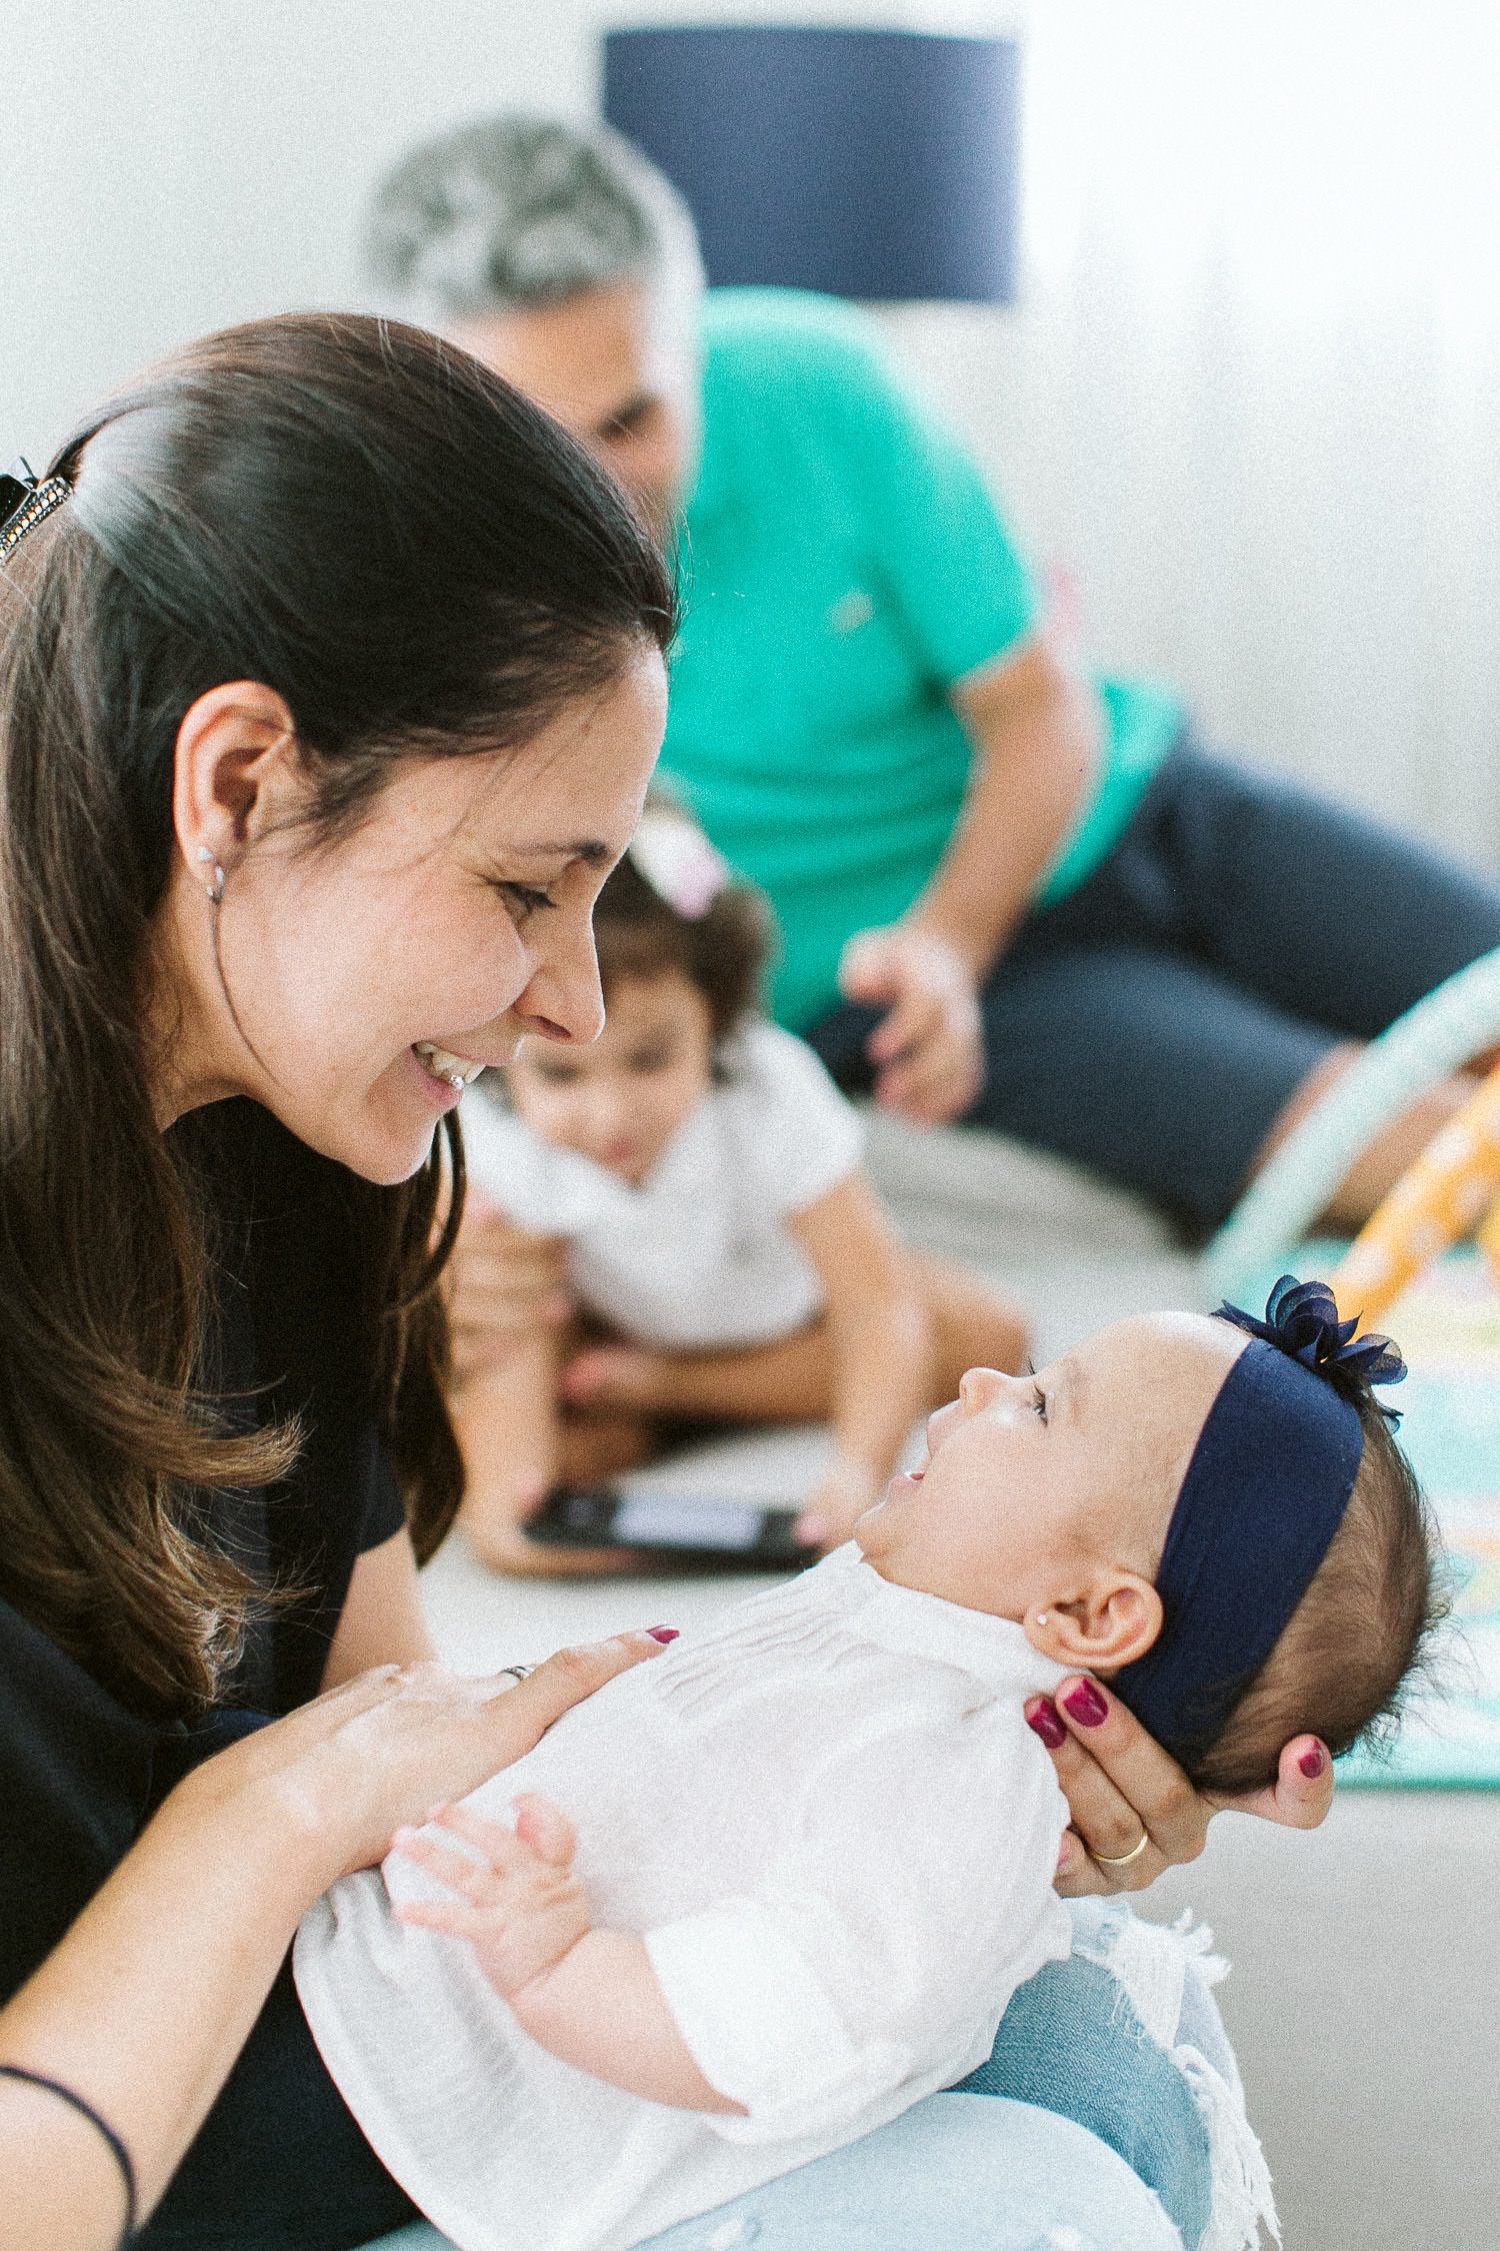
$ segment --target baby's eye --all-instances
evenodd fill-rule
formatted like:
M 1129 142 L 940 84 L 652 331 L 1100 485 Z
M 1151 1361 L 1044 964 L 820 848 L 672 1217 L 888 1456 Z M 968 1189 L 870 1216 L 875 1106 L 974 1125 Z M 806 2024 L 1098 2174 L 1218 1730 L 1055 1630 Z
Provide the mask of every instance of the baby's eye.
M 1046 1395 L 1038 1384 L 1033 1384 L 1033 1409 L 1044 1425 L 1048 1422 L 1048 1404 Z

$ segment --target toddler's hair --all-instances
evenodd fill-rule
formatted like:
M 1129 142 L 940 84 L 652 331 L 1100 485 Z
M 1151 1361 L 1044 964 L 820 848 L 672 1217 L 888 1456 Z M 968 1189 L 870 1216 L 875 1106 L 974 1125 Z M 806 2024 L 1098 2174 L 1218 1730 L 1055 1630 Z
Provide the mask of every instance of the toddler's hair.
M 1196 1787 L 1230 1795 L 1275 1782 L 1280 1748 L 1298 1734 L 1315 1733 L 1336 1757 L 1362 1739 L 1379 1741 L 1398 1716 L 1404 1687 L 1424 1663 L 1430 1639 L 1448 1609 L 1438 1543 L 1417 1479 L 1377 1404 L 1368 1396 L 1356 1402 L 1364 1434 L 1363 1454 L 1346 1512 L 1315 1576 L 1264 1663 L 1250 1678 L 1217 1739 L 1186 1766 Z
M 763 974 L 771 949 L 772 926 L 766 900 L 754 886 L 728 881 L 702 915 L 693 919 L 680 913 L 648 882 L 628 852 L 605 882 L 594 910 L 595 942 L 606 1005 L 612 989 L 632 978 L 649 979 L 675 970 L 698 988 L 708 1005 L 714 1049 L 721 1050 L 751 1013 L 761 1007 Z

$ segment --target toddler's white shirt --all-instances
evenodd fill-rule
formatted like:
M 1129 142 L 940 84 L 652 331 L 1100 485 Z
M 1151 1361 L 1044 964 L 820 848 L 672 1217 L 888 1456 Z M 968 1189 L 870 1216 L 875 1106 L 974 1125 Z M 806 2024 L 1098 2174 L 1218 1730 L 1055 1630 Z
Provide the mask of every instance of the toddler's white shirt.
M 644 1182 L 634 1186 L 579 1153 L 547 1143 L 478 1086 L 464 1103 L 463 1126 L 469 1176 L 478 1190 L 521 1226 L 568 1239 L 572 1282 L 581 1305 L 636 1342 L 667 1349 L 741 1347 L 793 1334 L 812 1320 L 823 1302 L 818 1276 L 786 1222 L 842 1181 L 861 1161 L 863 1132 L 857 1116 L 807 1045 L 774 1025 L 757 1021 L 736 1038 L 726 1059 L 728 1078 L 713 1087 L 673 1138 Z
M 1045 1962 L 1068 1953 L 1071 1924 L 1051 1885 L 1067 1810 L 1047 1754 L 1022 1718 L 1025 1697 L 1057 1687 L 1063 1672 L 1032 1649 L 1019 1626 L 884 1582 L 851 1543 L 795 1581 L 739 1603 L 565 1715 L 534 1751 L 471 1795 L 473 1809 L 502 1821 L 520 1790 L 543 1791 L 577 1823 L 578 1861 L 596 1924 L 641 1935 L 682 2036 L 707 2080 L 749 2115 L 713 2115 L 652 2104 L 556 2059 L 525 2035 L 464 1942 L 394 1921 L 390 1900 L 440 1893 L 430 1876 L 399 1856 L 336 1885 L 303 1921 L 294 1952 L 297 1987 L 320 2051 L 375 2150 L 424 2211 L 466 2251 L 619 2251 L 862 2135 L 982 2062 L 1013 1990 Z

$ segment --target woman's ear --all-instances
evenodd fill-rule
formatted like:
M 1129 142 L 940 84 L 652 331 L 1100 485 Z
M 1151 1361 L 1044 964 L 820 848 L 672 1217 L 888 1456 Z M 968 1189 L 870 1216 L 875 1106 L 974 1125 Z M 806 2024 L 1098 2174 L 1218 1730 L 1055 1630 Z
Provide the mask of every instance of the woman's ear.
M 1082 1594 L 1027 1610 L 1022 1625 L 1037 1650 L 1070 1669 L 1097 1671 L 1119 1668 L 1140 1658 L 1158 1639 L 1163 1620 L 1162 1602 L 1153 1584 L 1138 1575 L 1121 1570 L 1111 1572 Z
M 179 724 L 174 757 L 173 813 L 178 849 L 198 882 L 208 883 L 203 870 L 213 864 L 228 869 L 257 832 L 288 807 L 300 783 L 295 732 L 289 707 L 278 693 L 259 682 L 236 682 L 217 685 L 195 700 Z

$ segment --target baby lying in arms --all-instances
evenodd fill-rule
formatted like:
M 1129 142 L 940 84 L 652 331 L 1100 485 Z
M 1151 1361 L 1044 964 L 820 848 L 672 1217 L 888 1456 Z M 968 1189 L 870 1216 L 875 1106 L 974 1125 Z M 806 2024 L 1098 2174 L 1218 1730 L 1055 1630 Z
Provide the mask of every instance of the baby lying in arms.
M 566 1715 L 532 1753 L 320 1901 L 296 1942 L 297 1984 L 320 2050 L 373 2146 L 416 2201 L 466 2251 L 615 2251 L 875 2128 L 982 2061 L 1015 1987 L 1069 1948 L 1070 1922 L 1051 1885 L 1068 1809 L 1022 1707 L 1078 1667 L 1105 1677 L 1201 1787 L 1230 1794 L 1273 1779 L 1280 1745 L 1305 1730 L 1342 1750 L 1391 1705 L 1432 1613 L 1432 1559 L 1419 1491 L 1368 1386 L 1405 1373 L 1385 1338 L 1350 1339 L 1323 1285 L 1282 1282 L 1265 1321 L 1163 1314 L 1119 1323 L 1033 1379 L 976 1369 L 928 1426 L 928 1458 L 859 1521 L 854 1540 L 798 1580 L 746 1600 Z

